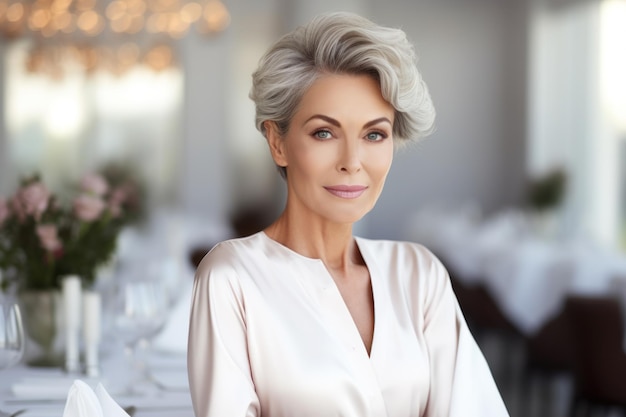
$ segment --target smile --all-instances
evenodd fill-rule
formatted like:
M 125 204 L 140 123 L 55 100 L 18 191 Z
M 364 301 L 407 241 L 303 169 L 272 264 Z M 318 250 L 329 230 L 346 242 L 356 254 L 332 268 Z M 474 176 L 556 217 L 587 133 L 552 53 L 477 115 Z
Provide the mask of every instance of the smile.
M 328 191 L 335 196 L 346 199 L 353 199 L 358 197 L 362 195 L 368 187 L 364 186 L 356 185 L 339 185 L 335 186 L 329 186 L 323 187 Z

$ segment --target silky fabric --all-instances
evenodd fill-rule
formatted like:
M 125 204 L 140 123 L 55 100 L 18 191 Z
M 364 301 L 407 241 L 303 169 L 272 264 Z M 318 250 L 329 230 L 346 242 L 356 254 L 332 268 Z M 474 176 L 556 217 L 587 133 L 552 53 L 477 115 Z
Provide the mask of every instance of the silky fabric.
M 499 417 L 508 415 L 486 362 L 468 329 L 452 290 L 448 275 L 441 263 L 424 247 L 414 243 L 355 239 L 370 274 L 374 303 L 374 334 L 369 355 L 348 309 L 332 277 L 321 260 L 305 257 L 273 240 L 262 231 L 248 237 L 226 241 L 213 248 L 198 267 L 193 289 L 188 348 L 188 368 L 192 400 L 196 417 L 332 417 L 445 417 Z

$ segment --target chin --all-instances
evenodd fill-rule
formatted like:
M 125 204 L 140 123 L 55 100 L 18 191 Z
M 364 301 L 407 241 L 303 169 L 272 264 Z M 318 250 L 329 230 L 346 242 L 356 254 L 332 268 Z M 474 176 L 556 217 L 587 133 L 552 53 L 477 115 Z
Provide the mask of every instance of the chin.
M 330 215 L 326 217 L 329 220 L 334 223 L 341 224 L 353 224 L 357 222 L 363 218 L 370 210 L 365 211 L 361 210 L 357 211 L 353 210 L 349 211 L 347 210 L 344 212 L 338 212 L 330 213 Z

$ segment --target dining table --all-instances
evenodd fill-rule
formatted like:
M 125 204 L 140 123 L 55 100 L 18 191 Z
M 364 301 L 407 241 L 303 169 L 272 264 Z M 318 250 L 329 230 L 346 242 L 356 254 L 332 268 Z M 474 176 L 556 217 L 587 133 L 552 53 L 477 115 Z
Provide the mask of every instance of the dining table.
M 21 417 L 62 417 L 64 412 L 70 388 L 76 380 L 80 380 L 95 388 L 100 382 L 112 398 L 133 417 L 194 417 L 189 390 L 185 354 L 178 352 L 162 352 L 148 349 L 142 353 L 140 378 L 133 378 L 134 383 L 130 390 L 125 379 L 128 363 L 121 348 L 113 350 L 103 353 L 99 376 L 95 377 L 79 373 L 68 373 L 60 367 L 32 367 L 22 363 L 11 368 L 0 371 L 0 410 L 9 414 L 22 410 Z
M 572 237 L 564 233 L 558 233 L 553 229 L 549 231 L 538 227 L 532 213 L 513 209 L 484 216 L 473 206 L 450 209 L 425 209 L 414 216 L 409 227 L 409 239 L 423 244 L 438 255 L 455 273 L 456 278 L 468 286 L 483 286 L 493 298 L 500 310 L 523 335 L 532 336 L 561 311 L 568 296 L 613 296 L 621 301 L 626 320 L 626 255 L 618 248 L 603 244 L 581 236 Z
M 189 314 L 195 267 L 190 261 L 189 255 L 198 248 L 209 248 L 217 242 L 234 236 L 228 221 L 185 212 L 178 209 L 155 209 L 141 226 L 126 228 L 119 237 L 114 266 L 101 271 L 96 288 L 102 297 L 102 340 L 98 349 L 99 373 L 98 377 L 88 376 L 83 372 L 68 373 L 61 367 L 37 367 L 28 365 L 28 350 L 32 347 L 28 342 L 25 356 L 20 363 L 7 369 L 0 369 L 0 415 L 24 410 L 19 417 L 62 417 L 70 388 L 76 380 L 81 380 L 94 389 L 101 383 L 113 400 L 135 417 L 194 417 L 187 376 L 186 355 Z M 139 370 L 133 377 L 129 370 L 131 362 L 127 356 L 128 350 L 117 337 L 110 324 L 111 303 L 109 291 L 120 278 L 121 271 L 147 271 L 156 264 L 158 279 L 164 284 L 169 296 L 174 296 L 164 325 L 149 343 L 142 343 L 137 352 Z M 133 382 L 131 390 L 128 381 L 131 377 Z
M 131 353 L 122 340 L 116 337 L 115 330 L 106 325 L 98 351 L 98 376 L 90 376 L 85 372 L 66 372 L 61 364 L 55 367 L 28 366 L 29 359 L 25 356 L 19 364 L 10 368 L 0 370 L 0 411 L 12 413 L 22 410 L 21 417 L 62 417 L 71 386 L 78 379 L 95 389 L 100 383 L 112 398 L 133 417 L 193 417 L 187 374 L 187 343 L 188 321 L 193 280 L 189 279 L 182 282 L 178 302 L 171 309 L 162 329 L 153 338 L 141 340 Z

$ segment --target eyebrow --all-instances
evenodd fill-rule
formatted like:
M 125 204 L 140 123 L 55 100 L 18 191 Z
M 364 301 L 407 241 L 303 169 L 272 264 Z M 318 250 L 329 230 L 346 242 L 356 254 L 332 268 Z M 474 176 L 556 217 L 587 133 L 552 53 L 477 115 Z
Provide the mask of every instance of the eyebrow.
M 320 119 L 325 121 L 337 127 L 342 127 L 339 121 L 331 117 L 319 114 L 315 114 L 306 120 L 303 124 L 304 125 L 310 121 L 314 119 Z M 382 117 L 375 119 L 368 122 L 362 127 L 368 128 L 381 122 L 386 122 L 392 125 L 392 122 L 386 117 Z

